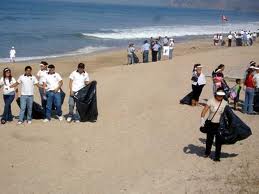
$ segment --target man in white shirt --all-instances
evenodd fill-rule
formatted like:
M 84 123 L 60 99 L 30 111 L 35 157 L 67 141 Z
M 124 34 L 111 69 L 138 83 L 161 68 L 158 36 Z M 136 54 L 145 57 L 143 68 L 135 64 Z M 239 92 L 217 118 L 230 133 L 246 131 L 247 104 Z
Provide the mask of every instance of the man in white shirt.
M 10 62 L 15 62 L 16 53 L 16 49 L 15 51 L 14 47 L 12 47 L 9 53 L 10 55 Z
M 47 102 L 46 97 L 44 93 L 43 84 L 44 77 L 47 75 L 48 71 L 48 63 L 45 61 L 41 61 L 40 65 L 40 69 L 37 74 L 37 77 L 39 81 L 40 86 L 39 91 L 41 99 L 41 104 L 44 110 L 44 115 L 46 112 L 46 106 Z
M 232 37 L 231 31 L 228 36 L 228 47 L 231 47 L 232 45 L 232 41 L 233 35 Z
M 69 103 L 69 115 L 67 119 L 68 122 L 71 122 L 74 114 L 75 102 L 74 97 L 73 97 L 75 93 L 86 86 L 89 82 L 90 81 L 88 73 L 85 70 L 85 64 L 79 62 L 77 70 L 72 72 L 69 77 L 69 88 L 70 92 Z M 76 110 L 75 118 L 75 122 L 79 122 L 80 118 L 79 117 L 78 111 Z
M 56 73 L 55 70 L 55 66 L 51 64 L 51 65 L 48 66 L 49 71 L 43 79 L 43 82 L 44 94 L 46 94 L 47 101 L 46 110 L 46 117 L 44 120 L 44 122 L 48 122 L 51 120 L 51 116 L 53 104 L 56 108 L 56 114 L 59 120 L 61 121 L 63 120 L 61 106 L 61 97 L 60 93 L 63 82 L 61 77 L 60 74 Z
M 9 87 L 13 88 L 21 84 L 21 88 L 20 107 L 20 111 L 18 124 L 22 124 L 24 120 L 24 116 L 26 108 L 27 106 L 27 123 L 30 124 L 31 124 L 32 120 L 32 116 L 31 118 L 32 112 L 32 108 L 34 96 L 34 85 L 40 86 L 38 83 L 38 81 L 35 76 L 32 75 L 32 69 L 30 66 L 26 66 L 28 67 L 25 67 L 25 74 L 20 76 L 17 81 L 16 83 Z
M 157 62 L 157 55 L 160 47 L 161 47 L 158 43 L 158 41 L 156 41 L 152 48 L 152 62 Z

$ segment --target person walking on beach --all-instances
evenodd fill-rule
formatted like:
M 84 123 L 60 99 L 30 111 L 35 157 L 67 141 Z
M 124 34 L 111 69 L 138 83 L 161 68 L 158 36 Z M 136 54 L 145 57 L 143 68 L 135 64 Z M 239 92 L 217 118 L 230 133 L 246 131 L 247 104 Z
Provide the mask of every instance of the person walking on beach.
M 46 112 L 46 107 L 47 101 L 46 97 L 44 93 L 43 85 L 43 81 L 48 72 L 48 63 L 45 61 L 41 61 L 40 65 L 40 69 L 37 74 L 37 77 L 39 81 L 39 85 L 41 86 L 39 89 L 39 91 L 41 99 L 41 104 L 44 110 L 44 115 Z
M 231 33 L 231 31 L 228 36 L 228 47 L 231 47 L 232 46 L 232 42 L 233 36 Z
M 136 50 L 133 43 L 130 43 L 127 50 L 128 56 L 128 65 L 133 64 L 135 63 L 134 58 L 134 53 Z
M 13 45 L 9 53 L 10 57 L 10 62 L 15 62 L 16 55 L 16 51 Z
M 197 106 L 199 101 L 199 98 L 206 83 L 206 79 L 204 74 L 202 72 L 202 68 L 201 64 L 195 64 L 194 66 L 192 78 L 192 106 Z
M 42 121 L 47 122 L 48 122 L 51 120 L 51 116 L 53 104 L 56 108 L 56 114 L 59 120 L 61 121 L 63 120 L 61 106 L 61 94 L 60 94 L 63 83 L 61 76 L 57 73 L 55 71 L 55 66 L 51 64 L 51 65 L 48 66 L 49 71 L 43 79 L 44 94 L 45 94 L 47 99 L 46 112 L 46 118 Z
M 218 133 L 219 128 L 220 124 L 220 118 L 225 108 L 228 104 L 224 99 L 223 99 L 226 94 L 225 94 L 224 90 L 219 88 L 216 93 L 214 97 L 208 100 L 207 104 L 202 111 L 201 116 L 201 126 L 204 127 L 205 123 L 205 117 L 207 112 L 209 111 L 209 115 L 207 119 L 208 120 L 208 124 L 209 132 L 207 133 L 206 144 L 206 148 L 204 157 L 209 157 L 211 153 L 211 150 L 214 138 L 215 138 L 215 145 L 216 149 L 215 152 L 214 161 L 219 162 L 220 160 L 221 153 L 221 149 L 222 145 L 219 138 Z
M 9 122 L 13 121 L 13 117 L 11 109 L 11 105 L 13 101 L 15 98 L 15 88 L 10 88 L 10 86 L 16 83 L 15 77 L 14 79 L 12 76 L 11 71 L 9 68 L 5 68 L 3 71 L 3 76 L 0 80 L 0 87 L 3 87 L 3 97 L 5 105 L 4 106 L 4 111 L 2 115 L 1 122 L 1 124 L 5 124 L 7 121 Z
M 142 44 L 141 52 L 142 50 L 143 59 L 143 63 L 148 63 L 149 61 L 149 55 L 150 45 L 147 40 L 145 40 L 143 46 Z
M 24 122 L 24 116 L 26 108 L 27 108 L 27 123 L 30 124 L 32 123 L 32 108 L 34 97 L 34 85 L 41 87 L 38 83 L 38 81 L 35 76 L 32 75 L 32 67 L 30 66 L 26 66 L 25 69 L 25 74 L 21 75 L 18 79 L 16 83 L 10 86 L 12 88 L 14 88 L 21 84 L 21 88 L 20 107 L 20 111 L 18 124 L 20 125 L 21 124 Z
M 155 43 L 152 48 L 152 62 L 157 62 L 157 57 L 160 46 L 158 43 L 158 41 L 155 41 Z
M 254 98 L 256 83 L 253 75 L 254 69 L 255 68 L 249 68 L 247 71 L 246 77 L 244 82 L 245 90 L 245 99 L 243 107 L 243 113 L 246 114 L 254 114 L 253 107 Z
M 70 93 L 69 100 L 68 105 L 69 103 L 69 112 L 67 120 L 67 122 L 71 122 L 73 118 L 74 115 L 75 119 L 75 122 L 80 122 L 80 117 L 76 107 L 76 112 L 75 116 L 74 113 L 75 103 L 74 94 L 80 90 L 88 84 L 89 84 L 90 79 L 88 74 L 85 70 L 85 64 L 83 63 L 79 63 L 77 69 L 70 74 L 69 79 L 69 87 Z
M 174 39 L 172 37 L 169 42 L 169 60 L 172 60 L 173 56 L 174 47 L 175 47 Z

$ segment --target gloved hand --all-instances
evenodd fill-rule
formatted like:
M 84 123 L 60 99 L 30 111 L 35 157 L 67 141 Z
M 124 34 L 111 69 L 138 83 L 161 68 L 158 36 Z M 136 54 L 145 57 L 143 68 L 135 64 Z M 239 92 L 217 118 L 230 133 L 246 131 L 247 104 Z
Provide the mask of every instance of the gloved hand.
M 205 123 L 205 120 L 202 116 L 200 122 L 201 127 L 204 127 Z

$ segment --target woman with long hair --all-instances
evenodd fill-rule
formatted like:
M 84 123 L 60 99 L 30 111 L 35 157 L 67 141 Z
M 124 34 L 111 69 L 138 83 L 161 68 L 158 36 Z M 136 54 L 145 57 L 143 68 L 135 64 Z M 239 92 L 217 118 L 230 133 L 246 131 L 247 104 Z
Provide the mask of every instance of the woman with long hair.
M 10 88 L 10 86 L 16 82 L 15 78 L 12 77 L 11 71 L 9 68 L 5 68 L 3 71 L 3 76 L 0 80 L 0 87 L 3 87 L 3 97 L 5 105 L 4 106 L 4 111 L 1 119 L 1 123 L 4 124 L 8 121 L 10 121 L 9 122 L 13 120 L 13 117 L 11 109 L 11 105 L 15 97 L 15 88 Z

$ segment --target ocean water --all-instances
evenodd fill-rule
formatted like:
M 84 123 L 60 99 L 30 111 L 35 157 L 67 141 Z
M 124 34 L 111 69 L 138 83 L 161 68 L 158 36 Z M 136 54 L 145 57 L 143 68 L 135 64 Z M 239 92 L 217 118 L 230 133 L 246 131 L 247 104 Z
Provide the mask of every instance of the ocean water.
M 210 36 L 215 33 L 234 31 L 245 29 L 255 31 L 259 28 L 259 13 L 251 12 L 226 11 L 208 10 L 182 9 L 159 7 L 124 6 L 118 5 L 99 5 L 84 3 L 58 2 L 38 0 L 0 0 L 0 63 L 8 61 L 10 46 L 15 46 L 17 53 L 17 60 L 21 61 L 26 60 L 89 53 L 114 48 L 126 48 L 129 41 L 140 45 L 147 38 L 161 36 L 173 36 L 177 42 L 202 36 Z M 222 27 L 221 18 L 222 13 L 230 19 Z

